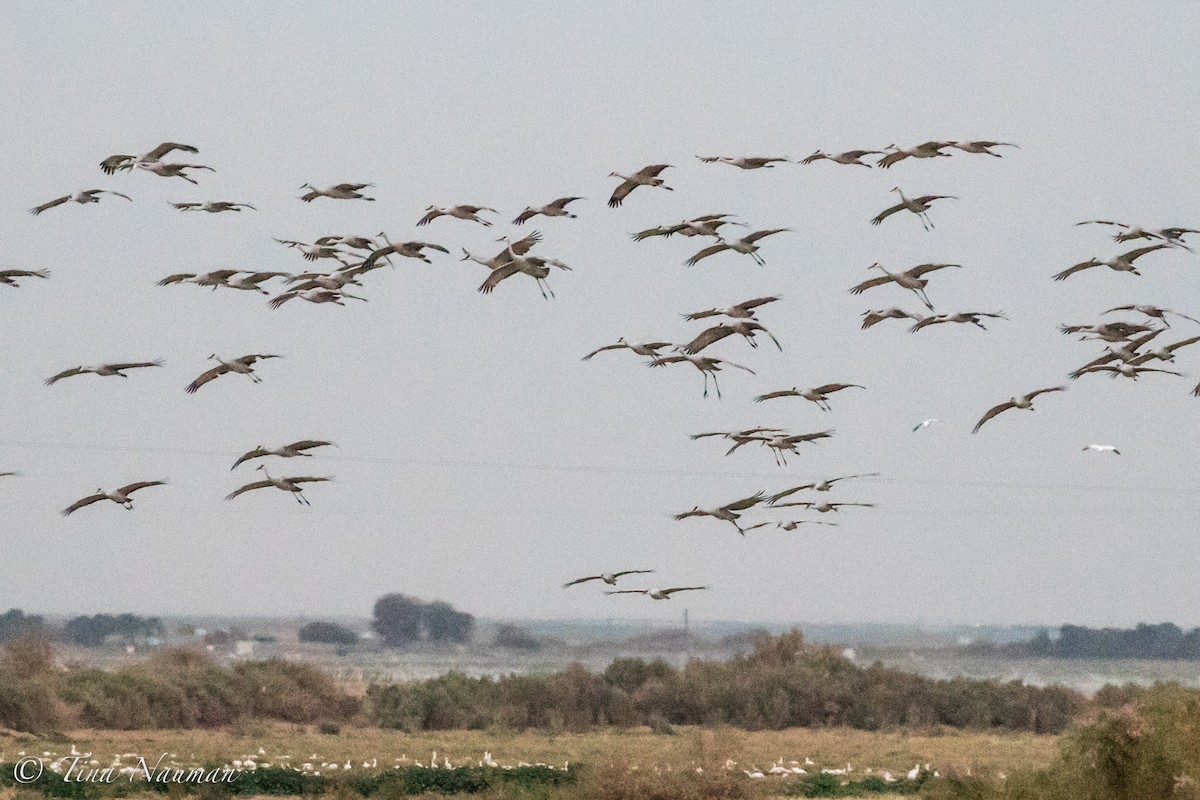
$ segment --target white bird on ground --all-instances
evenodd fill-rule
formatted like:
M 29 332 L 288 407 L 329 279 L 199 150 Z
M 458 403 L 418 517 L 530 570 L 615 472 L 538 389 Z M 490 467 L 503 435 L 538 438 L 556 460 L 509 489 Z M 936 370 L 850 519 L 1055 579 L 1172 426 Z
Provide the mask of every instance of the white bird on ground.
M 292 493 L 298 503 L 305 505 L 312 505 L 303 494 L 303 487 L 299 484 L 315 482 L 326 482 L 334 480 L 331 476 L 322 477 L 300 476 L 281 478 L 274 478 L 269 475 L 265 465 L 259 465 L 257 469 L 263 471 L 265 480 L 247 484 L 230 493 L 225 499 L 231 500 L 246 492 L 272 487 Z
M 34 208 L 30 209 L 30 213 L 36 216 L 49 209 L 70 202 L 81 204 L 90 204 L 100 202 L 100 194 L 111 194 L 132 201 L 130 197 L 119 192 L 101 189 L 91 189 L 78 192 L 73 195 L 66 195 L 47 202 Z
M 1090 451 L 1100 453 L 1110 452 L 1117 455 L 1121 454 L 1119 450 L 1114 446 L 1095 444 L 1091 444 L 1081 449 L 1084 451 Z
M 580 578 L 564 584 L 563 588 L 567 588 L 579 584 L 596 580 L 600 580 L 609 585 L 616 585 L 618 578 L 630 574 L 646 574 L 653 573 L 655 570 L 625 570 L 611 573 L 602 573 L 597 575 Z
M 193 395 L 199 388 L 226 373 L 233 373 L 246 375 L 255 383 L 260 383 L 261 379 L 255 374 L 252 366 L 256 361 L 283 357 L 275 354 L 249 354 L 229 362 L 225 362 L 215 354 L 211 354 L 208 358 L 219 361 L 219 365 L 203 373 L 186 387 L 186 392 Z
M 104 377 L 114 376 L 128 378 L 123 371 L 130 369 L 150 367 L 158 367 L 163 365 L 163 360 L 159 359 L 151 362 L 133 362 L 105 364 L 92 367 L 81 366 L 65 370 L 47 379 L 44 384 L 48 386 L 66 378 L 83 374 L 93 374 Z
M 615 172 L 610 173 L 609 177 L 618 177 L 623 179 L 622 183 L 617 186 L 608 202 L 610 208 L 618 208 L 627 196 L 633 191 L 640 186 L 660 187 L 673 192 L 673 187 L 666 186 L 664 180 L 657 176 L 672 165 L 659 164 L 647 166 L 630 176 L 625 176 Z
M 336 446 L 333 442 L 322 440 L 301 440 L 275 449 L 268 449 L 261 445 L 239 457 L 231 469 L 235 469 L 241 464 L 249 460 L 270 456 L 276 456 L 284 458 L 303 457 L 311 457 L 312 454 L 304 451 L 326 446 Z
M 157 480 L 155 481 L 137 482 L 119 488 L 111 492 L 106 492 L 102 489 L 97 489 L 95 494 L 82 498 L 61 512 L 63 516 L 67 516 L 84 507 L 103 500 L 109 500 L 122 506 L 129 510 L 133 509 L 132 493 L 141 489 L 153 486 L 166 485 L 166 480 Z

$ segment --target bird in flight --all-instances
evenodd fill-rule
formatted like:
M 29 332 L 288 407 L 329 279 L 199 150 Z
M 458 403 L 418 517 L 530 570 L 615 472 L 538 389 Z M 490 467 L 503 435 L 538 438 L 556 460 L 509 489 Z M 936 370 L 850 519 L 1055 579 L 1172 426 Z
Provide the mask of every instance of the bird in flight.
M 935 195 L 925 195 L 915 198 L 907 198 L 899 187 L 893 187 L 892 191 L 897 192 L 901 198 L 901 202 L 884 210 L 871 220 L 871 225 L 879 225 L 888 217 L 898 212 L 906 210 L 918 216 L 927 232 L 934 227 L 927 214 L 933 202 L 939 199 L 959 199 L 955 196 Z
M 333 477 L 323 477 L 301 476 L 281 478 L 274 478 L 269 475 L 265 465 L 260 465 L 256 468 L 264 473 L 264 480 L 249 483 L 233 491 L 225 499 L 232 500 L 244 493 L 258 489 L 274 487 L 280 490 L 290 492 L 300 505 L 312 505 L 304 495 L 302 484 L 307 483 L 332 481 Z
M 618 579 L 623 576 L 631 574 L 646 574 L 653 573 L 655 570 L 624 570 L 620 571 L 579 578 L 571 581 L 563 585 L 563 588 L 568 588 L 575 585 L 597 580 L 600 580 L 609 585 L 616 585 Z
M 208 358 L 219 361 L 218 366 L 204 372 L 186 387 L 185 391 L 190 394 L 197 392 L 199 388 L 226 373 L 233 373 L 246 375 L 255 383 L 260 383 L 261 379 L 255 374 L 252 366 L 256 361 L 282 357 L 274 354 L 249 354 L 229 362 L 222 361 L 215 353 Z
M 285 458 L 302 457 L 311 457 L 312 454 L 304 451 L 326 446 L 336 446 L 333 442 L 321 440 L 302 440 L 274 449 L 268 449 L 261 445 L 239 457 L 230 470 L 236 469 L 240 464 L 253 459 L 271 456 L 276 456 Z
M 939 422 L 941 420 L 934 418 L 923 420 L 913 427 L 912 432 L 916 432 Z
M 988 410 L 973 428 L 972 433 L 977 433 L 985 423 L 1003 412 L 1014 408 L 1033 411 L 1032 400 L 1041 394 L 1066 391 L 1067 386 L 1057 386 L 1035 390 L 1023 395 L 1017 396 Z
M 779 390 L 756 396 L 753 401 L 760 402 L 785 397 L 800 397 L 815 403 L 822 410 L 827 411 L 831 410 L 828 400 L 828 395 L 850 388 L 867 388 L 856 384 L 832 383 L 816 387 L 800 390 L 795 387 L 787 390 Z
M 120 154 L 110 155 L 100 163 L 101 170 L 107 174 L 112 175 L 119 171 L 131 170 L 135 166 L 159 162 L 166 155 L 176 150 L 194 154 L 200 152 L 196 147 L 184 144 L 172 142 L 163 142 L 152 150 L 140 156 Z
M 0 284 L 11 286 L 15 288 L 20 288 L 17 279 L 25 277 L 37 277 L 45 279 L 49 277 L 50 273 L 49 269 L 34 270 L 12 269 L 0 270 Z
M 637 188 L 641 186 L 659 187 L 673 192 L 673 187 L 666 186 L 664 180 L 657 176 L 672 165 L 659 164 L 647 166 L 630 176 L 625 176 L 615 172 L 610 173 L 609 177 L 615 177 L 622 178 L 622 182 L 617 186 L 608 202 L 610 208 L 620 207 L 625 198 Z
M 701 586 L 684 586 L 659 589 L 625 590 L 613 590 L 604 592 L 607 595 L 611 595 L 627 593 L 645 595 L 655 600 L 670 600 L 672 594 L 685 591 L 705 590 L 709 587 Z
M 515 225 L 521 225 L 538 215 L 550 217 L 565 217 L 573 219 L 578 216 L 566 210 L 566 205 L 585 198 L 574 196 L 559 198 L 544 206 L 538 207 L 526 207 L 511 223 Z
M 102 489 L 97 489 L 96 493 L 80 499 L 61 512 L 63 516 L 68 516 L 82 508 L 103 500 L 109 500 L 122 506 L 128 510 L 132 510 L 133 506 L 132 494 L 141 489 L 154 486 L 164 485 L 168 482 L 162 480 L 136 482 L 119 488 L 111 492 L 106 492 Z
M 791 163 L 790 159 L 783 157 L 735 157 L 713 156 L 696 156 L 703 163 L 725 163 L 746 170 L 765 168 L 773 168 L 776 163 Z
M 49 209 L 70 202 L 81 204 L 91 204 L 100 202 L 100 195 L 109 194 L 133 201 L 130 197 L 119 192 L 102 189 L 91 189 L 78 192 L 73 195 L 68 195 L 60 197 L 30 209 L 30 213 L 36 216 Z
M 151 362 L 132 362 L 105 364 L 92 367 L 81 366 L 65 370 L 47 379 L 44 384 L 48 386 L 66 378 L 83 374 L 93 374 L 104 377 L 114 376 L 125 378 L 130 377 L 124 374 L 124 370 L 139 368 L 158 367 L 163 365 L 163 360 L 159 359 Z
M 1115 446 L 1095 444 L 1091 444 L 1081 449 L 1086 452 L 1088 451 L 1100 453 L 1112 453 L 1118 455 L 1122 454 Z

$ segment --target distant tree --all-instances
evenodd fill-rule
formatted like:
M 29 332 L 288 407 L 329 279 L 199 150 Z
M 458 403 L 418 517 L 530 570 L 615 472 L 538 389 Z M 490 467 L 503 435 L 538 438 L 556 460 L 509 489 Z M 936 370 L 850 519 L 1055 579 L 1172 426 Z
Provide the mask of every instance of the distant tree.
M 375 604 L 372 628 L 380 637 L 384 645 L 391 647 L 400 647 L 419 640 L 421 632 L 423 603 L 418 599 L 394 592 L 381 598 Z
M 340 624 L 328 622 L 316 621 L 307 624 L 299 629 L 299 641 L 350 646 L 356 644 L 359 636 L 352 630 Z
M 541 642 L 529 632 L 518 626 L 509 624 L 501 624 L 497 629 L 494 641 L 494 645 L 501 648 L 518 650 L 535 651 L 541 649 Z
M 55 668 L 55 653 L 53 645 L 43 632 L 35 631 L 9 640 L 0 654 L 0 669 L 8 672 L 18 678 L 25 679 L 52 672 Z
M 474 626 L 474 617 L 468 613 L 458 611 L 449 604 L 442 601 L 436 601 L 424 606 L 421 617 L 427 638 L 433 642 L 466 642 L 470 640 Z
M 100 647 L 108 636 L 116 636 L 126 640 L 162 636 L 164 629 L 159 618 L 145 618 L 131 614 L 123 614 L 116 616 L 105 614 L 99 614 L 92 616 L 79 616 L 68 621 L 64 627 L 64 632 L 67 638 L 76 644 L 87 647 Z
M 42 617 L 26 615 L 22 610 L 14 608 L 0 615 L 0 644 L 18 637 L 47 632 L 46 626 Z

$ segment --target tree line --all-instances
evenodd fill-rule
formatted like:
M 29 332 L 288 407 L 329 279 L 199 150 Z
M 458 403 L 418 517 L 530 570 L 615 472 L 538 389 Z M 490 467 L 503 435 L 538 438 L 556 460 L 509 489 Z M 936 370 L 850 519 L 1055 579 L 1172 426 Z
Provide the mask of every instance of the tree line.
M 1030 640 L 1003 645 L 984 643 L 971 646 L 977 652 L 1015 657 L 1035 657 L 1077 659 L 1158 659 L 1163 660 L 1200 659 L 1200 628 L 1185 631 L 1173 623 L 1148 624 L 1139 622 L 1133 629 L 1105 628 L 1098 629 L 1067 624 L 1061 626 L 1056 637 L 1043 630 Z

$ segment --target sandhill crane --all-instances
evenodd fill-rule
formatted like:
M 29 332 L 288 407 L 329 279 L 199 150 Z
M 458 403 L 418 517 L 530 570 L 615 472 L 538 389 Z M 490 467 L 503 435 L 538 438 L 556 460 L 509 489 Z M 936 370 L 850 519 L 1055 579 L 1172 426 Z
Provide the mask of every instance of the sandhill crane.
M 1174 354 L 1176 350 L 1192 345 L 1200 341 L 1200 336 L 1197 336 L 1175 342 L 1160 348 L 1142 353 L 1129 360 L 1129 363 L 1136 366 L 1153 359 L 1170 362 L 1175 360 Z
M 768 236 L 782 232 L 790 232 L 791 228 L 781 228 L 756 231 L 740 239 L 732 241 L 722 241 L 701 250 L 686 261 L 686 265 L 693 266 L 707 257 L 726 250 L 731 250 L 738 253 L 751 255 L 757 264 L 765 266 L 765 261 L 758 253 L 759 247 L 756 242 Z
M 148 362 L 133 362 L 105 364 L 92 367 L 81 366 L 65 370 L 45 380 L 45 385 L 49 386 L 65 378 L 83 374 L 93 374 L 104 377 L 114 376 L 128 378 L 123 371 L 137 368 L 158 367 L 164 364 L 162 359 Z
M 271 456 L 276 456 L 284 458 L 303 457 L 311 457 L 312 454 L 304 451 L 326 446 L 336 446 L 333 442 L 322 440 L 301 440 L 275 449 L 268 449 L 261 445 L 239 457 L 232 467 L 231 471 L 243 463 L 249 460 Z
M 344 264 L 348 263 L 344 259 L 347 253 L 337 248 L 333 242 L 325 243 L 318 242 L 313 244 L 292 240 L 284 240 L 274 239 L 274 241 L 299 250 L 305 260 L 312 261 L 325 258 L 333 258 Z
M 315 240 L 315 245 L 334 245 L 339 244 L 356 250 L 371 251 L 378 247 L 377 243 L 372 239 L 368 237 L 348 235 L 326 235 Z
M 951 146 L 955 143 L 948 141 L 929 141 L 911 148 L 901 148 L 894 144 L 889 145 L 884 149 L 890 152 L 877 162 L 878 166 L 886 169 L 898 162 L 907 158 L 923 158 L 946 157 L 951 155 L 940 151 Z
M 100 203 L 100 194 L 111 194 L 132 201 L 129 196 L 116 191 L 100 189 L 92 189 L 79 192 L 73 195 L 68 195 L 60 197 L 30 209 L 28 212 L 36 216 L 49 209 L 70 202 L 87 205 L 85 204 Z
M 1100 453 L 1112 453 L 1118 455 L 1122 454 L 1115 446 L 1095 444 L 1090 444 L 1081 449 L 1085 452 L 1090 451 Z
M 4 270 L 0 270 L 0 285 L 7 285 L 16 288 L 20 288 L 17 279 L 27 277 L 35 277 L 46 279 L 50 276 L 50 269 L 33 270 L 13 269 L 8 269 Z
M 111 492 L 106 492 L 102 489 L 97 488 L 96 493 L 80 499 L 61 512 L 63 516 L 67 516 L 82 508 L 103 500 L 109 500 L 122 506 L 128 510 L 132 510 L 133 502 L 130 495 L 141 489 L 154 486 L 167 485 L 165 480 L 136 482 L 119 488 Z
M 584 356 L 581 360 L 588 361 L 598 353 L 610 350 L 628 349 L 638 355 L 653 358 L 659 358 L 658 350 L 671 346 L 671 342 L 629 343 L 621 336 L 616 344 L 608 345 L 598 348 Z
M 234 269 L 223 269 L 201 274 L 183 273 L 170 275 L 157 282 L 157 286 L 165 286 L 182 283 L 190 283 L 201 286 L 211 287 L 214 291 L 219 286 L 226 285 L 228 279 L 242 271 Z
M 719 163 L 728 164 L 746 170 L 765 168 L 772 168 L 775 163 L 791 163 L 791 159 L 784 157 L 761 157 L 757 156 L 745 157 L 703 156 L 696 156 L 703 163 Z
M 507 239 L 500 239 L 506 242 L 507 246 L 491 259 L 484 259 L 472 254 L 464 248 L 462 249 L 463 255 L 462 261 L 469 260 L 482 265 L 493 271 L 509 264 L 512 260 L 510 253 L 520 256 L 526 255 L 542 238 L 540 232 L 535 230 L 525 237 L 515 242 L 509 243 Z
M 568 588 L 572 586 L 596 580 L 600 580 L 609 585 L 616 585 L 618 579 L 623 576 L 631 574 L 646 574 L 653 573 L 655 570 L 625 570 L 608 573 L 579 578 L 571 581 L 563 585 L 563 588 Z
M 245 209 L 258 210 L 251 204 L 227 201 L 208 201 L 204 202 L 171 202 L 170 205 L 174 208 L 183 211 L 201 211 L 211 213 L 218 213 L 230 211 L 239 212 Z
M 698 353 L 714 343 L 728 336 L 735 334 L 741 335 L 753 347 L 757 347 L 754 337 L 758 332 L 762 332 L 772 340 L 781 352 L 782 348 L 775 336 L 759 323 L 752 320 L 738 320 L 733 322 L 720 324 L 709 328 L 703 331 L 681 349 L 683 353 L 691 355 Z
M 1109 373 L 1111 378 L 1121 376 L 1136 380 L 1142 373 L 1162 373 L 1181 377 L 1183 373 L 1159 368 L 1138 366 L 1131 362 L 1123 362 L 1115 365 L 1097 365 L 1084 367 L 1076 371 L 1072 377 L 1078 377 L 1090 373 L 1105 372 Z
M 615 172 L 610 173 L 608 177 L 618 177 L 623 179 L 622 183 L 617 186 L 608 202 L 610 208 L 618 208 L 627 196 L 633 191 L 640 186 L 660 187 L 673 192 L 672 187 L 666 186 L 664 180 L 657 176 L 672 165 L 659 164 L 647 166 L 630 176 L 625 176 Z
M 262 283 L 277 277 L 289 280 L 294 277 L 289 273 L 276 271 L 268 271 L 264 272 L 248 272 L 243 275 L 231 276 L 221 285 L 231 289 L 250 291 L 255 291 L 262 294 L 269 294 L 269 292 L 261 286 Z
M 761 434 L 769 433 L 773 435 L 784 435 L 785 433 L 782 429 L 758 427 L 741 431 L 719 432 L 711 432 L 689 435 L 690 440 L 698 440 L 704 438 L 720 437 L 735 442 L 724 455 L 728 456 L 741 447 L 752 442 L 767 442 L 770 438 Z
M 886 151 L 857 150 L 847 151 L 840 153 L 828 153 L 818 150 L 798 163 L 805 165 L 821 160 L 827 160 L 844 165 L 856 165 L 870 168 L 873 165 L 860 161 L 863 156 L 874 154 L 882 154 Z
M 1093 367 L 1107 364 L 1119 359 L 1124 362 L 1133 362 L 1144 355 L 1151 357 L 1155 355 L 1168 356 L 1162 360 L 1173 360 L 1173 350 L 1164 348 L 1156 353 L 1142 354 L 1139 349 L 1147 344 L 1161 333 L 1163 329 L 1149 332 L 1129 341 L 1122 340 L 1109 346 L 1104 354 L 1089 362 L 1082 367 L 1069 374 L 1072 379 L 1076 379 Z
M 527 206 L 511 223 L 520 226 L 539 214 L 548 217 L 565 217 L 575 219 L 577 215 L 566 210 L 568 204 L 585 198 L 573 196 L 559 198 L 546 205 L 539 207 Z
M 198 182 L 186 174 L 186 170 L 203 170 L 215 172 L 213 168 L 205 165 L 174 163 L 167 163 L 159 161 L 151 162 L 137 162 L 136 167 L 151 172 L 161 177 L 178 177 L 198 186 Z
M 290 277 L 286 282 L 290 284 L 294 284 L 293 289 L 297 291 L 305 291 L 311 289 L 323 289 L 335 292 L 340 292 L 344 286 L 350 285 L 359 286 L 363 285 L 356 279 L 367 271 L 363 265 L 359 265 L 329 273 L 322 273 L 310 272 Z
M 162 157 L 176 150 L 194 154 L 200 152 L 196 147 L 184 144 L 172 142 L 163 142 L 151 151 L 139 156 L 118 154 L 109 156 L 100 163 L 101 170 L 110 176 L 120 170 L 131 170 L 135 165 L 160 161 Z
M 361 193 L 362 189 L 373 187 L 372 183 L 342 183 L 323 189 L 319 189 L 306 182 L 300 189 L 310 189 L 308 193 L 299 198 L 305 202 L 311 202 L 319 197 L 348 200 L 361 199 L 374 202 L 375 198 L 367 197 Z
M 363 263 L 370 270 L 379 259 L 395 254 L 399 256 L 418 259 L 428 264 L 433 263 L 422 251 L 429 248 L 449 255 L 449 250 L 441 245 L 418 241 L 409 241 L 397 243 L 393 243 L 387 238 L 386 233 L 381 232 L 380 236 L 385 240 L 386 246 L 373 250 Z
M 211 354 L 208 358 L 219 362 L 218 366 L 203 373 L 186 387 L 186 392 L 193 395 L 199 388 L 224 374 L 231 372 L 248 376 L 255 383 L 260 383 L 261 379 L 255 374 L 252 366 L 256 361 L 283 357 L 275 354 L 249 354 L 229 362 L 224 361 L 215 354 Z
M 894 283 L 915 293 L 929 309 L 933 311 L 933 306 L 924 290 L 929 281 L 921 276 L 946 268 L 962 268 L 959 264 L 928 263 L 915 266 L 901 273 L 892 273 L 876 261 L 867 269 L 877 269 L 883 273 L 882 277 L 867 280 L 850 289 L 851 294 L 860 294 L 871 288 L 884 285 L 888 283 Z
M 948 323 L 971 324 L 983 330 L 988 330 L 979 320 L 983 318 L 990 318 L 1006 320 L 1009 318 L 1002 312 L 993 313 L 983 312 L 958 312 L 951 314 L 933 315 L 918 321 L 909 329 L 912 334 L 928 326 Z
M 504 256 L 507 262 L 493 271 L 478 289 L 481 293 L 488 294 L 502 281 L 518 273 L 522 273 L 535 278 L 544 299 L 554 298 L 554 294 L 546 282 L 551 266 L 570 271 L 571 267 L 556 259 L 547 259 L 535 256 L 521 255 L 514 250 L 511 242 Z
M 865 330 L 887 319 L 908 319 L 918 321 L 926 318 L 918 313 L 905 311 L 896 307 L 886 309 L 880 310 L 868 310 L 862 314 L 863 319 L 861 327 Z
M 683 586 L 660 589 L 640 590 L 621 590 L 605 591 L 606 595 L 629 593 L 643 594 L 655 600 L 669 600 L 671 595 L 678 592 L 698 590 L 708 590 L 707 586 Z
M 779 390 L 756 396 L 753 401 L 758 402 L 785 397 L 800 397 L 815 403 L 822 410 L 827 411 L 831 410 L 828 401 L 828 395 L 850 388 L 867 388 L 856 384 L 832 383 L 802 390 L 794 387 L 788 390 Z
M 800 502 L 782 503 L 775 506 L 780 508 L 787 507 L 803 507 L 821 513 L 837 512 L 842 507 L 861 507 L 874 508 L 876 504 L 870 503 L 851 503 L 847 502 L 833 503 L 823 501 L 814 503 L 809 501 Z
M 1158 244 L 1132 250 L 1106 260 L 1101 260 L 1094 257 L 1064 270 L 1054 276 L 1054 281 L 1062 281 L 1081 271 L 1101 266 L 1105 266 L 1115 271 L 1122 272 L 1127 272 L 1140 276 L 1141 274 L 1134 265 L 1134 261 L 1148 253 L 1170 247 L 1166 244 Z
M 660 357 L 654 358 L 647 366 L 660 367 L 672 364 L 688 362 L 700 371 L 704 377 L 704 386 L 703 397 L 708 398 L 708 381 L 710 374 L 718 397 L 722 397 L 716 373 L 726 366 L 743 370 L 751 374 L 757 374 L 750 368 L 717 358 L 699 356 L 683 353 L 681 348 L 676 348 L 680 355 Z
M 974 141 L 962 141 L 950 142 L 949 146 L 964 152 L 975 154 L 983 154 L 999 158 L 1003 157 L 1000 153 L 991 152 L 990 148 L 1001 146 L 1009 146 L 1019 149 L 1018 145 L 1012 143 L 1004 142 L 980 140 Z
M 1112 236 L 1113 240 L 1117 242 L 1127 242 L 1141 239 L 1152 240 L 1162 240 L 1169 244 L 1191 250 L 1183 241 L 1184 236 L 1190 233 L 1200 233 L 1200 230 L 1178 227 L 1173 227 L 1157 229 L 1146 229 L 1140 226 L 1105 220 L 1089 220 L 1075 224 L 1079 225 L 1098 224 L 1118 227 L 1122 230 Z
M 778 501 L 798 492 L 810 490 L 821 492 L 829 492 L 835 483 L 845 480 L 869 477 L 878 477 L 880 473 L 862 473 L 815 481 L 789 488 L 773 495 L 769 496 L 768 501 L 769 505 L 776 505 Z
M 1023 395 L 1013 397 L 1008 401 L 995 406 L 987 411 L 972 430 L 973 434 L 978 432 L 981 427 L 987 422 L 1004 411 L 1014 408 L 1033 411 L 1032 400 L 1041 394 L 1066 391 L 1067 386 L 1058 386 L 1035 390 Z
M 892 191 L 897 192 L 901 198 L 901 202 L 884 210 L 871 220 L 871 225 L 880 225 L 884 219 L 902 210 L 907 210 L 917 215 L 922 222 L 923 226 L 926 231 L 932 230 L 934 227 L 927 213 L 933 202 L 939 199 L 959 199 L 955 196 L 933 195 L 925 195 L 915 198 L 907 198 L 899 187 L 893 187 Z
M 714 509 L 703 510 L 698 506 L 694 506 L 692 510 L 674 515 L 673 520 L 680 521 L 692 517 L 708 516 L 731 523 L 743 537 L 746 531 L 753 528 L 742 528 L 737 522 L 742 512 L 766 501 L 766 496 L 760 491 L 753 495 L 730 503 Z
M 932 418 L 923 420 L 913 427 L 912 432 L 916 432 L 932 425 L 940 422 L 940 420 L 935 418 Z
M 787 531 L 795 531 L 800 525 L 808 524 L 837 527 L 838 523 L 815 520 L 791 520 L 777 523 L 776 525 L 779 529 Z
M 767 437 L 757 437 L 763 445 L 771 449 L 776 460 L 778 466 L 786 466 L 786 454 L 799 455 L 798 445 L 805 442 L 814 443 L 821 439 L 832 437 L 835 431 L 832 429 L 822 431 L 796 435 L 779 434 Z M 745 442 L 738 442 L 729 452 L 741 446 Z
M 442 216 L 449 216 L 457 219 L 476 222 L 486 227 L 491 227 L 492 223 L 478 216 L 479 211 L 488 211 L 492 213 L 499 213 L 493 208 L 471 205 L 459 205 L 443 208 L 430 205 L 426 208 L 427 213 L 416 224 L 420 226 L 425 225 Z
M 226 500 L 232 500 L 241 494 L 259 489 L 273 487 L 293 494 L 299 504 L 312 505 L 303 494 L 303 489 L 299 484 L 315 482 L 326 482 L 334 480 L 331 476 L 324 477 L 298 476 L 279 478 L 274 478 L 269 475 L 265 465 L 260 465 L 256 468 L 264 473 L 264 480 L 246 484 L 227 495 Z
M 756 308 L 780 300 L 780 296 L 766 296 L 745 301 L 726 308 L 712 308 L 704 311 L 694 312 L 683 315 L 686 320 L 693 321 L 714 316 L 724 316 L 736 319 L 756 319 Z
M 1200 320 L 1191 317 L 1172 310 L 1150 305 L 1130 304 L 1111 308 L 1101 314 L 1107 314 L 1119 311 L 1134 311 L 1148 317 L 1162 321 L 1165 326 L 1170 327 L 1169 322 L 1165 316 L 1172 315 L 1200 324 Z
M 1136 333 L 1151 332 L 1159 332 L 1147 325 L 1119 321 L 1093 325 L 1060 325 L 1059 330 L 1065 335 L 1081 334 L 1080 340 L 1096 339 L 1112 343 L 1124 342 Z
M 270 300 L 268 304 L 272 309 L 277 309 L 291 300 L 298 298 L 314 304 L 323 304 L 330 303 L 344 307 L 343 299 L 352 299 L 367 302 L 366 298 L 351 294 L 341 289 L 335 291 L 318 287 L 303 289 L 299 287 L 278 295 Z
M 728 219 L 732 214 L 711 214 L 683 221 L 674 225 L 656 227 L 640 231 L 631 235 L 634 241 L 639 242 L 652 237 L 669 237 L 677 233 L 685 237 L 705 237 L 722 238 L 718 229 L 725 225 L 732 225 L 746 228 L 745 224 Z

